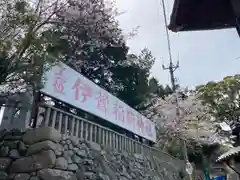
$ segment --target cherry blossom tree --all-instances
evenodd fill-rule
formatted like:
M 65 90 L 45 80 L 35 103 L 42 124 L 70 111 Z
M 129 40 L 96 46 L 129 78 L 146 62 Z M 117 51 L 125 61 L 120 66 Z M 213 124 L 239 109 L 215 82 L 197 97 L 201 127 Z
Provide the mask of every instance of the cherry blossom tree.
M 107 3 L 103 0 L 87 0 L 81 1 L 73 0 L 69 0 L 67 5 L 61 12 L 57 14 L 54 24 L 56 33 L 61 37 L 61 41 L 59 43 L 59 48 L 62 55 L 61 59 L 68 65 L 80 73 L 108 91 L 112 92 L 114 88 L 112 86 L 113 82 L 112 75 L 114 72 L 110 69 L 122 61 L 126 60 L 128 49 L 125 43 L 125 38 L 115 18 L 117 13 L 112 4 Z
M 111 1 L 97 0 L 87 0 L 83 1 L 69 0 L 56 0 L 52 1 L 46 0 L 35 0 L 31 1 L 19 0 L 4 1 L 0 5 L 0 13 L 1 17 L 0 24 L 0 85 L 10 84 L 12 90 L 19 86 L 19 80 L 23 84 L 29 84 L 35 87 L 34 89 L 39 89 L 43 83 L 40 79 L 42 72 L 50 68 L 59 61 L 64 62 L 96 83 L 102 86 L 104 85 L 106 90 L 111 91 L 111 85 L 113 80 L 111 78 L 112 73 L 111 68 L 120 61 L 125 60 L 128 49 L 125 44 L 125 38 L 114 17 L 118 14 Z M 4 92 L 11 92 L 9 88 L 5 88 Z M 9 96 L 7 93 L 3 95 Z
M 215 119 L 209 112 L 208 107 L 203 105 L 201 101 L 198 97 L 196 93 L 189 94 L 185 100 L 181 99 L 178 93 L 169 96 L 164 99 L 158 98 L 153 98 L 151 105 L 147 110 L 143 112 L 148 118 L 153 120 L 156 124 L 157 128 L 157 134 L 159 146 L 164 146 L 166 139 L 183 139 L 189 142 L 197 142 L 207 144 L 211 144 L 216 142 L 220 143 L 224 143 L 223 140 L 229 141 L 216 132 L 218 125 L 215 120 Z M 177 111 L 176 100 L 176 96 L 178 96 L 179 111 Z M 179 112 L 179 115 L 176 113 Z

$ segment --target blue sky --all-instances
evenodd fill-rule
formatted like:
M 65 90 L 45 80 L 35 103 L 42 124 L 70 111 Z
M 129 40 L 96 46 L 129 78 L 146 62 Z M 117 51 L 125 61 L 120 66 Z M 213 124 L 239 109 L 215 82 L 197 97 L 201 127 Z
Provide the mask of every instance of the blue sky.
M 229 29 L 227 30 L 196 32 L 192 32 L 170 33 L 173 60 L 177 62 L 179 54 L 180 68 L 176 72 L 177 79 L 182 86 L 194 87 L 196 85 L 202 84 L 212 80 L 220 80 L 225 76 L 240 73 L 240 58 L 236 59 L 240 56 L 240 39 L 235 29 Z M 149 48 L 157 59 L 152 70 L 152 74 L 158 79 L 160 83 L 165 84 L 170 82 L 169 74 L 167 71 L 163 71 L 161 67 L 164 61 L 165 65 L 168 61 L 168 56 L 166 35 L 164 27 L 164 22 L 161 4 L 161 0 L 116 0 L 116 5 L 120 12 L 125 12 L 125 13 L 117 17 L 124 32 L 127 33 L 131 31 L 134 27 L 140 26 L 138 33 L 135 37 L 127 41 L 131 52 L 137 53 L 145 47 Z M 165 0 L 168 19 L 169 19 L 173 4 L 173 0 Z

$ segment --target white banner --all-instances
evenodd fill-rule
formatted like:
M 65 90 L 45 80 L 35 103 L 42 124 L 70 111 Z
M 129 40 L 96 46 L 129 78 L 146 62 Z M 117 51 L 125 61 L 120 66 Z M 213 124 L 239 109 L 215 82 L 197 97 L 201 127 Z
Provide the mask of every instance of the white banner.
M 46 73 L 46 78 L 47 80 L 44 87 L 41 91 L 44 93 L 49 95 L 62 101 L 70 104 L 76 107 L 91 113 L 125 129 L 126 129 L 138 135 L 154 142 L 156 142 L 156 135 L 155 124 L 132 108 L 127 105 L 117 98 L 101 88 L 91 81 L 72 69 L 66 65 L 61 62 L 58 66 L 54 66 L 50 71 Z

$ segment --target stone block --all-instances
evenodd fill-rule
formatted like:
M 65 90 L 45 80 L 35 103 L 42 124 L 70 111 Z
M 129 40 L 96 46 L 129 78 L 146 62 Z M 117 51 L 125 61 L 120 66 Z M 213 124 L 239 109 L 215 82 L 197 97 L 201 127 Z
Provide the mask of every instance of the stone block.
M 145 157 L 141 154 L 135 154 L 137 153 L 133 154 L 133 155 L 137 161 L 139 161 L 143 162 L 145 159 Z
M 40 142 L 30 145 L 27 151 L 27 155 L 32 155 L 40 152 L 46 150 L 51 150 L 55 151 L 57 148 L 57 147 L 56 143 L 53 142 L 49 140 L 44 141 Z
M 109 176 L 105 175 L 106 174 L 99 173 L 99 179 L 102 180 L 110 180 Z
M 68 170 L 71 171 L 76 171 L 78 168 L 77 164 L 69 164 L 68 166 Z
M 10 148 L 11 149 L 17 149 L 18 147 L 19 141 L 4 141 L 4 146 L 6 146 Z
M 30 177 L 30 175 L 26 173 L 21 173 L 23 174 L 16 174 L 14 178 L 14 180 L 28 180 Z
M 0 158 L 0 172 L 2 170 L 3 171 L 9 166 L 12 160 L 9 158 Z
M 40 170 L 37 174 L 40 178 L 40 179 L 45 180 L 56 180 L 54 179 L 58 180 L 56 179 L 61 180 L 71 180 L 74 175 L 74 173 L 73 172 L 65 171 L 58 170 L 52 169 L 44 169 Z
M 9 153 L 9 147 L 7 146 L 1 146 L 0 149 L 0 157 L 7 157 Z
M 92 142 L 87 142 L 88 147 L 92 150 L 97 151 L 99 151 L 100 152 L 102 148 L 101 147 L 99 144 Z
M 55 165 L 56 157 L 53 151 L 51 150 L 47 150 L 49 151 L 44 151 L 36 155 L 34 155 L 18 159 L 12 163 L 9 169 L 10 172 L 14 173 L 18 173 L 33 172 L 37 170 L 43 169 L 46 168 L 51 168 Z
M 22 138 L 22 136 L 8 135 L 4 137 L 4 140 L 8 141 L 13 140 L 21 140 Z
M 68 168 L 68 164 L 67 160 L 63 157 L 58 157 L 60 158 L 57 158 L 55 165 L 55 167 L 56 169 L 65 170 Z
M 5 172 L 0 171 L 0 180 L 7 180 L 8 176 L 9 175 Z
M 21 141 L 18 143 L 18 150 L 20 154 L 20 155 L 25 156 L 27 151 L 27 148 L 25 144 Z
M 59 142 L 61 138 L 61 134 L 56 130 L 54 128 L 46 127 L 41 127 L 39 128 L 30 130 L 25 133 L 23 137 L 23 142 L 27 144 L 33 144 L 41 141 L 50 140 L 57 143 Z
M 28 180 L 39 180 L 41 179 L 37 176 L 33 176 Z
M 83 167 L 81 167 L 76 171 L 75 175 L 76 173 L 76 178 L 79 180 L 84 180 L 85 179 L 84 175 L 84 171 Z
M 74 136 L 73 135 L 70 139 L 72 144 L 74 145 L 72 146 L 77 146 L 79 143 L 79 138 Z
M 12 149 L 9 154 L 10 157 L 14 159 L 16 159 L 20 158 L 20 155 L 17 149 Z
M 74 149 L 74 152 L 79 156 L 84 158 L 87 157 L 87 153 L 86 150 L 83 149 L 81 150 L 77 148 L 78 149 Z

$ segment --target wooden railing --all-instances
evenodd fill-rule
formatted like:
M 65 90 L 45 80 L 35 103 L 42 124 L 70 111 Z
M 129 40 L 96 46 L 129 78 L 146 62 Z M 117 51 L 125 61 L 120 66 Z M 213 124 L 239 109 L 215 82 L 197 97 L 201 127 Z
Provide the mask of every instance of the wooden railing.
M 74 136 L 88 141 L 95 142 L 107 148 L 111 148 L 134 153 L 142 153 L 145 155 L 149 155 L 151 154 L 157 157 L 163 162 L 170 163 L 174 166 L 180 166 L 180 161 L 169 155 L 155 148 L 145 145 L 122 134 L 116 132 L 112 130 L 83 118 L 77 116 L 73 114 L 54 107 L 46 104 L 40 105 L 40 109 L 39 113 L 43 115 L 38 117 L 38 126 L 47 126 L 52 127 L 62 133 L 60 134 L 65 134 L 70 136 Z

